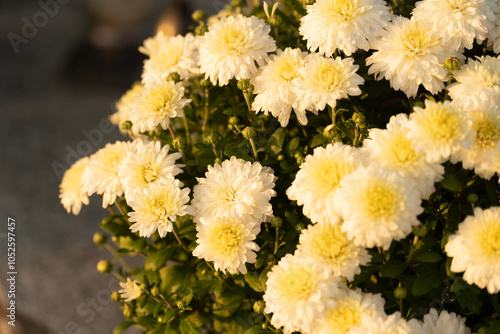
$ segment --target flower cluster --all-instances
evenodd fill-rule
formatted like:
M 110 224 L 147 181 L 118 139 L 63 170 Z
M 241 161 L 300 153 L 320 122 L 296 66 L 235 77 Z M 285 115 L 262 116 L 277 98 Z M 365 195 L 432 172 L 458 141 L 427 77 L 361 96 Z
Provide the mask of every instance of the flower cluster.
M 401 1 L 361 0 L 280 1 L 260 6 L 235 1 L 209 20 L 198 10 L 193 16 L 198 25 L 187 35 L 168 36 L 160 31 L 138 48 L 146 57 L 142 78 L 120 100 L 111 120 L 129 140 L 108 144 L 90 156 L 79 159 L 65 172 L 60 185 L 60 200 L 67 211 L 77 215 L 95 193 L 112 214 L 100 222 L 118 248 L 116 261 L 122 266 L 117 272 L 123 279 L 117 300 L 121 299 L 128 325 L 136 324 L 149 333 L 278 333 L 407 334 L 493 332 L 498 329 L 498 300 L 494 295 L 500 291 L 500 219 L 498 183 L 500 178 L 500 5 L 495 0 L 420 0 L 411 5 Z M 118 253 L 146 256 L 142 268 L 130 269 Z M 108 242 L 103 238 L 97 238 L 99 246 Z

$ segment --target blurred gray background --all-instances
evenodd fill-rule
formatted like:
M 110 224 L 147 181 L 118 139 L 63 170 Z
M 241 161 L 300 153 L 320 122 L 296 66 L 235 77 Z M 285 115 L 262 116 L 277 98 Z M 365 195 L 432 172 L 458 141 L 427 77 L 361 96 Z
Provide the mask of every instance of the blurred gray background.
M 70 334 L 111 333 L 113 328 L 123 320 L 118 304 L 109 300 L 109 293 L 118 286 L 113 276 L 105 276 L 96 271 L 96 263 L 103 258 L 111 258 L 107 251 L 98 249 L 92 242 L 93 233 L 99 230 L 98 223 L 107 213 L 100 205 L 100 199 L 92 196 L 90 206 L 84 206 L 78 216 L 68 215 L 57 198 L 61 174 L 78 156 L 91 154 L 108 143 L 122 138 L 117 129 L 103 131 L 102 124 L 114 110 L 114 104 L 133 82 L 140 79 L 143 58 L 136 49 L 144 39 L 153 35 L 159 25 L 179 33 L 185 33 L 192 11 L 201 7 L 211 15 L 224 7 L 225 0 L 198 0 L 184 1 L 162 0 L 36 0 L 0 0 L 0 159 L 1 163 L 0 196 L 0 289 L 6 290 L 7 282 L 7 256 L 6 237 L 8 216 L 16 220 L 16 327 L 6 326 L 5 307 L 0 312 L 0 333 L 57 334 Z M 0 303 L 6 301 L 5 291 L 0 291 Z

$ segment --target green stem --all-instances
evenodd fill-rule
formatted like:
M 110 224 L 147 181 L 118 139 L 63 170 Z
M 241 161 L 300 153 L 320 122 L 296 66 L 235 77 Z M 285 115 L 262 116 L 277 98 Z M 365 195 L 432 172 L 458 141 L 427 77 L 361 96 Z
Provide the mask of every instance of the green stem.
M 182 241 L 177 233 L 175 226 L 173 229 L 173 233 L 175 237 L 180 245 L 186 252 L 190 253 L 190 251 L 187 247 Z
M 274 253 L 272 254 L 276 254 L 278 250 L 279 244 L 279 227 L 276 227 L 275 244 Z
M 129 273 L 132 272 L 132 268 L 124 261 L 120 254 L 116 252 L 116 251 L 109 243 L 105 243 L 104 246 L 113 256 L 116 261 L 120 263 L 125 270 Z
M 255 120 L 255 114 L 252 110 L 251 105 L 251 101 L 250 94 L 248 90 L 244 90 L 243 93 L 248 110 L 250 114 L 250 120 L 252 125 L 254 124 Z
M 336 128 L 336 110 L 335 110 L 329 105 L 328 104 L 328 109 L 331 116 L 332 122 L 332 124 L 333 138 L 335 142 L 341 142 L 340 138 L 339 138 L 337 129 Z
M 191 140 L 189 128 L 187 120 L 187 118 L 185 116 L 181 118 L 183 118 L 184 126 L 185 130 L 186 142 L 188 145 L 191 145 Z
M 258 154 L 256 148 L 255 143 L 253 139 L 254 138 L 249 138 L 249 142 L 250 142 L 253 153 L 255 159 L 258 160 Z
M 205 131 L 207 127 L 209 110 L 209 92 L 208 88 L 205 88 L 205 102 L 204 113 L 204 117 L 202 127 L 202 132 L 206 132 Z
M 401 315 L 402 317 L 404 314 L 403 299 L 400 298 L 399 301 L 399 307 Z

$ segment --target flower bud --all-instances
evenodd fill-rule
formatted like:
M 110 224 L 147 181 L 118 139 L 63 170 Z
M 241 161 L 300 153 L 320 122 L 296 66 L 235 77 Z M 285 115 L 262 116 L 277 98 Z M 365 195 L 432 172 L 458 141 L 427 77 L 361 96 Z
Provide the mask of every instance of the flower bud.
M 239 118 L 236 116 L 231 116 L 229 119 L 229 124 L 233 125 L 237 125 L 239 122 Z
M 445 68 L 451 71 L 459 70 L 461 67 L 461 63 L 459 59 L 455 57 L 449 57 L 445 60 L 444 64 Z
M 120 293 L 117 291 L 113 291 L 113 293 L 111 295 L 111 299 L 116 302 L 119 302 L 121 299 Z
M 128 120 L 121 123 L 121 129 L 126 131 L 131 129 L 133 124 L 132 123 L 132 122 Z
M 476 203 L 479 199 L 478 195 L 474 193 L 470 193 L 472 194 L 469 194 L 467 198 L 470 203 Z
M 182 300 L 178 300 L 176 303 L 177 308 L 182 309 L 180 310 L 184 309 L 185 306 Z
M 111 262 L 107 260 L 100 260 L 97 265 L 97 269 L 99 272 L 107 274 L 108 273 L 111 271 L 113 266 Z
M 185 139 L 181 137 L 177 137 L 172 140 L 172 147 L 177 150 L 179 151 L 183 149 L 186 145 Z
M 273 217 L 271 220 L 271 224 L 273 227 L 278 228 L 282 226 L 283 220 L 282 218 L 278 217 Z
M 195 10 L 192 15 L 192 19 L 195 21 L 200 22 L 204 21 L 206 17 L 206 12 L 202 10 Z
M 174 73 L 170 73 L 167 77 L 167 81 L 170 81 L 179 82 L 181 79 L 180 75 L 176 72 L 172 72 Z
M 123 314 L 126 319 L 128 319 L 132 318 L 135 314 L 135 310 L 127 304 L 126 303 L 123 310 Z
M 199 36 L 203 36 L 207 31 L 208 33 L 208 27 L 205 25 L 200 25 L 196 27 L 194 31 L 195 35 Z
M 263 300 L 259 300 L 254 303 L 253 308 L 254 312 L 259 313 L 257 314 L 262 314 L 264 312 L 265 304 Z
M 252 127 L 245 127 L 245 128 L 242 132 L 242 134 L 245 139 L 249 139 L 254 137 L 256 136 L 256 132 L 254 128 Z
M 354 114 L 353 112 L 352 120 L 357 124 L 363 124 L 365 121 L 365 115 L 362 113 L 355 112 Z
M 331 140 L 334 138 L 334 126 L 335 125 L 331 124 L 327 126 L 326 126 L 323 131 L 323 135 L 326 139 L 330 141 Z
M 160 292 L 159 288 L 155 286 L 155 288 L 154 286 L 151 290 L 151 295 L 155 297 L 159 296 Z
M 93 236 L 93 242 L 97 245 L 104 245 L 107 241 L 107 236 L 99 232 L 96 232 Z
M 396 299 L 405 299 L 407 295 L 407 291 L 404 287 L 400 286 L 398 286 L 394 291 L 394 295 Z
M 427 234 L 428 230 L 426 226 L 422 224 L 414 227 L 413 228 L 413 234 L 418 237 L 423 237 Z
M 252 85 L 251 86 L 250 80 L 246 79 L 240 79 L 237 84 L 237 88 L 241 90 L 242 91 L 246 91 L 250 89 Z

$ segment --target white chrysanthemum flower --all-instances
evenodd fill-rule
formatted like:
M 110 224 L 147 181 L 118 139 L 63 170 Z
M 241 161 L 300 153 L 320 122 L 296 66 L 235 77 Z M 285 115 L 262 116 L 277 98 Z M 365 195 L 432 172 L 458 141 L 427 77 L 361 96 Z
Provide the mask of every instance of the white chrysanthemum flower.
M 458 230 L 454 235 L 450 236 L 445 248 L 447 255 L 453 258 L 451 265 L 451 271 L 456 272 L 464 272 L 463 279 L 470 284 L 475 284 L 481 288 L 486 288 L 490 294 L 494 294 L 500 291 L 500 207 L 492 207 L 488 209 L 475 208 L 473 216 L 469 216 L 458 226 Z
M 498 5 L 495 0 L 424 0 L 416 3 L 416 6 L 412 13 L 412 17 L 420 23 L 424 28 L 429 29 L 437 36 L 441 38 L 445 47 L 450 47 L 455 50 L 460 50 L 463 46 L 467 49 L 471 49 L 475 38 L 480 43 L 486 39 L 488 32 L 494 31 L 495 27 L 495 12 L 498 11 Z
M 436 162 L 432 163 L 427 162 L 426 153 L 417 151 L 413 148 L 414 144 L 414 140 L 410 139 L 407 134 L 408 115 L 404 114 L 399 114 L 391 117 L 386 130 L 378 129 L 369 129 L 369 138 L 363 141 L 363 146 L 370 158 L 371 162 L 389 171 L 397 173 L 404 177 L 409 177 L 415 179 L 417 189 L 421 194 L 422 200 L 427 198 L 435 191 L 434 183 L 440 181 L 444 174 L 444 167 L 440 164 Z
M 303 213 L 314 223 L 322 223 L 326 222 L 337 223 L 339 220 L 339 216 L 333 196 L 339 187 L 339 185 L 344 176 L 353 172 L 364 164 L 365 160 L 364 156 L 361 151 L 353 147 L 339 143 L 329 144 L 326 148 L 320 147 L 315 148 L 312 155 L 306 156 L 304 163 L 300 165 L 300 169 L 297 174 L 291 186 L 286 192 L 289 199 L 296 200 L 298 205 L 303 206 Z
M 358 87 L 364 83 L 363 78 L 356 73 L 359 67 L 358 65 L 354 65 L 354 60 L 350 58 L 341 59 L 340 57 L 333 59 L 324 57 L 318 54 L 314 54 L 307 57 L 305 66 L 298 70 L 301 76 L 298 80 L 298 85 L 297 98 L 303 103 L 302 107 L 315 113 L 325 108 L 327 104 L 334 109 L 338 100 L 350 96 L 356 96 L 361 94 L 361 89 Z
M 415 190 L 416 186 L 414 180 L 410 178 L 405 178 L 378 167 L 360 168 L 356 172 L 346 176 L 340 183 L 340 187 L 334 195 L 335 204 L 344 219 L 342 229 L 357 245 L 369 248 L 376 246 L 388 249 L 392 241 L 404 238 L 412 231 L 412 227 L 419 224 L 417 217 L 423 210 L 421 206 L 420 193 Z
M 148 87 L 165 81 L 170 73 L 178 73 L 182 79 L 186 79 L 199 72 L 199 56 L 198 51 L 199 39 L 188 32 L 185 36 L 179 35 L 174 37 L 166 36 L 160 30 L 155 37 L 147 39 L 144 43 L 144 46 L 139 48 L 141 52 L 151 57 L 144 62 L 144 70 L 142 76 L 142 83 Z
M 388 24 L 392 17 L 385 2 L 381 0 L 345 0 L 341 1 L 331 0 L 318 0 L 312 5 L 307 6 L 307 15 L 301 18 L 301 25 L 299 29 L 300 34 L 307 40 L 307 46 L 312 51 L 316 51 L 319 47 L 319 52 L 329 57 L 338 49 L 342 50 L 348 57 L 358 49 L 367 51 L 370 47 L 370 43 L 379 37 L 383 28 Z
M 202 38 L 200 45 L 201 73 L 205 73 L 205 78 L 209 78 L 213 85 L 225 86 L 231 78 L 242 79 L 249 79 L 257 70 L 256 64 L 263 65 L 267 58 L 269 53 L 276 50 L 276 45 L 274 40 L 269 34 L 270 28 L 263 20 L 254 16 L 250 17 L 245 17 L 240 14 L 236 17 L 231 16 L 224 18 L 210 26 L 208 31 Z
M 491 149 L 488 153 L 484 155 L 484 160 L 481 165 L 475 168 L 475 173 L 481 177 L 485 179 L 489 179 L 494 176 L 494 174 L 500 175 L 500 147 L 498 144 L 495 148 Z M 500 184 L 500 178 L 499 181 Z
M 182 183 L 178 180 L 172 178 L 168 181 L 153 184 L 147 189 L 140 193 L 135 193 L 126 198 L 133 211 L 128 213 L 130 222 L 136 222 L 130 228 L 133 233 L 138 232 L 141 237 L 150 237 L 157 229 L 160 237 L 165 237 L 167 233 L 173 231 L 173 223 L 177 218 L 191 213 L 190 208 L 186 205 L 189 201 L 189 196 L 190 188 L 181 189 Z
M 361 316 L 364 314 L 370 316 L 385 316 L 384 306 L 385 301 L 380 294 L 363 293 L 360 289 L 355 290 L 345 289 L 345 294 L 335 298 L 336 304 L 333 308 L 327 309 L 323 317 L 318 318 L 315 322 L 312 334 L 345 334 L 350 333 L 350 329 L 355 328 L 361 325 Z
M 414 148 L 419 152 L 425 153 L 428 162 L 432 163 L 436 162 L 441 163 L 451 158 L 455 160 L 454 155 L 462 148 L 468 148 L 472 145 L 474 137 L 474 132 L 471 127 L 471 122 L 464 112 L 463 113 L 457 105 L 449 101 L 441 102 L 435 102 L 431 100 L 425 100 L 425 108 L 415 107 L 413 112 L 410 117 L 410 121 L 407 124 L 408 136 L 413 142 Z
M 367 314 L 363 314 L 361 317 L 361 326 L 351 329 L 350 334 L 421 334 L 421 325 L 415 318 L 408 321 L 401 317 L 400 311 L 389 316 L 381 315 L 371 316 Z
M 472 128 L 475 132 L 473 144 L 469 149 L 463 148 L 455 155 L 457 160 L 462 162 L 463 168 L 476 170 L 476 173 L 482 176 L 485 174 L 486 170 L 484 166 L 485 158 L 493 153 L 500 143 L 500 109 L 496 101 L 487 100 L 482 102 L 478 107 L 468 111 L 468 115 L 472 121 Z M 497 170 L 493 170 L 488 173 L 490 178 Z
M 471 330 L 465 326 L 465 318 L 459 316 L 454 313 L 450 313 L 445 310 L 441 311 L 439 315 L 436 309 L 431 309 L 429 313 L 424 316 L 422 328 L 422 333 L 429 334 L 470 334 Z
M 132 148 L 123 162 L 121 166 L 118 174 L 121 179 L 126 197 L 135 193 L 141 193 L 155 183 L 170 182 L 171 178 L 182 172 L 180 168 L 182 165 L 175 164 L 175 161 L 181 158 L 181 153 L 176 153 L 168 154 L 170 146 L 166 145 L 162 147 L 160 141 L 152 141 L 148 143 L 140 139 L 136 139 L 132 144 Z
M 469 58 L 467 64 L 462 66 L 460 70 L 454 72 L 454 76 L 456 82 L 448 86 L 449 94 L 453 101 L 467 108 L 473 108 L 483 101 L 490 100 L 498 100 L 500 97 L 500 57 L 482 56 L 476 60 Z
M 116 104 L 117 111 L 109 117 L 112 124 L 116 125 L 121 133 L 125 135 L 129 134 L 128 130 L 124 130 L 122 127 L 122 124 L 127 121 L 131 121 L 130 112 L 136 101 L 142 92 L 144 88 L 141 83 L 134 83 L 131 89 L 126 92 Z M 139 130 L 138 126 L 136 124 L 132 124 L 132 128 L 130 130 L 131 135 L 137 138 L 142 137 Z
M 299 69 L 304 66 L 304 60 L 307 54 L 299 49 L 286 48 L 285 51 L 279 50 L 276 56 L 272 55 L 268 63 L 260 68 L 259 72 L 251 79 L 254 89 L 255 98 L 252 104 L 252 109 L 257 112 L 262 111 L 267 115 L 269 112 L 278 119 L 282 127 L 286 127 L 288 123 L 293 108 L 299 122 L 303 125 L 307 125 L 306 111 L 300 107 L 301 103 L 296 94 L 297 90 L 297 81 L 300 77 Z
M 68 213 L 72 212 L 74 215 L 78 215 L 83 204 L 88 205 L 89 203 L 89 199 L 86 192 L 82 186 L 82 180 L 83 172 L 90 162 L 89 157 L 83 157 L 74 163 L 64 174 L 59 188 L 60 192 L 59 196 L 61 203 Z
M 148 131 L 154 131 L 159 124 L 164 129 L 168 129 L 171 118 L 183 116 L 183 108 L 192 101 L 184 98 L 184 88 L 181 83 L 176 83 L 172 81 L 167 81 L 152 87 L 146 87 L 138 97 L 135 103 L 130 110 L 130 115 L 132 123 L 138 127 L 139 131 L 143 132 Z
M 205 218 L 200 218 L 200 223 L 196 227 L 197 231 L 198 245 L 193 252 L 194 256 L 205 259 L 207 261 L 213 261 L 215 269 L 220 270 L 225 273 L 236 274 L 240 273 L 247 274 L 246 263 L 256 263 L 256 253 L 260 248 L 254 241 L 257 235 L 260 231 L 260 224 L 247 220 L 231 217 L 225 217 L 209 216 Z
M 448 81 L 447 72 L 444 66 L 445 60 L 449 57 L 465 58 L 460 54 L 443 46 L 440 40 L 427 29 L 423 28 L 418 22 L 402 17 L 397 17 L 394 22 L 386 27 L 382 37 L 372 43 L 372 48 L 378 51 L 366 59 L 366 64 L 371 65 L 367 74 L 374 74 L 377 80 L 384 78 L 390 81 L 391 87 L 396 90 L 401 90 L 409 97 L 415 97 L 420 85 L 435 95 L 444 88 L 444 81 Z
M 82 176 L 82 183 L 83 189 L 89 196 L 95 193 L 103 196 L 102 201 L 103 208 L 113 204 L 118 196 L 123 195 L 123 188 L 121 180 L 118 174 L 119 169 L 121 164 L 129 152 L 130 142 L 124 142 L 118 141 L 113 144 L 109 143 L 90 157 L 90 161 Z
M 118 291 L 125 302 L 129 302 L 138 298 L 142 293 L 141 284 L 136 280 L 132 281 L 130 277 L 128 277 L 126 281 L 127 282 L 120 282 L 119 284 L 122 289 L 118 290 Z
M 263 298 L 266 304 L 264 313 L 273 313 L 271 320 L 271 324 L 277 328 L 283 327 L 284 334 L 290 334 L 295 331 L 301 331 L 305 333 L 310 333 L 312 329 L 313 321 L 324 313 L 326 309 L 335 307 L 335 296 L 344 294 L 342 286 L 343 284 L 340 279 L 329 275 L 323 270 L 313 261 L 308 260 L 287 254 L 278 264 L 274 266 L 268 276 L 267 287 Z
M 494 30 L 489 32 L 487 38 L 488 43 L 488 47 L 492 48 L 493 50 L 496 54 L 500 53 L 500 9 L 499 11 L 495 13 L 496 18 L 494 24 L 495 22 L 495 28 Z
M 268 167 L 264 167 L 258 162 L 253 163 L 239 159 L 233 156 L 230 160 L 225 160 L 220 164 L 216 163 L 213 167 L 209 166 L 204 178 L 198 178 L 198 183 L 194 188 L 192 205 L 194 212 L 194 220 L 199 223 L 201 217 L 207 219 L 212 216 L 227 217 L 235 217 L 249 220 L 259 223 L 265 221 L 268 217 L 272 216 L 272 206 L 268 201 L 277 194 L 273 189 L 275 177 L 272 169 Z
M 312 261 L 316 263 L 330 274 L 332 274 L 337 277 L 344 277 L 351 282 L 355 275 L 361 273 L 360 266 L 368 263 L 371 258 L 366 249 L 355 245 L 341 229 L 340 225 L 335 225 L 331 223 L 324 223 L 310 226 L 302 231 L 300 235 L 299 242 L 295 255 Z

